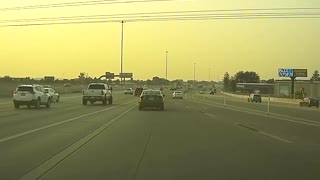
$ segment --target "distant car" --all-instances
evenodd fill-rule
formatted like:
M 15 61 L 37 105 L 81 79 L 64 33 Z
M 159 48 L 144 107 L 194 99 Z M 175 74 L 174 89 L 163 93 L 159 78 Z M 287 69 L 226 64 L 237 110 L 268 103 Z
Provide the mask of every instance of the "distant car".
M 69 87 L 73 86 L 69 83 L 67 83 L 63 85 L 65 86 L 63 87 Z
M 136 88 L 134 94 L 136 96 L 140 96 L 144 89 L 140 87 L 141 88 Z
M 128 88 L 124 90 L 124 94 L 133 94 L 133 92 L 132 88 Z
M 261 103 L 262 101 L 261 95 L 257 94 L 251 94 L 250 96 L 249 94 L 248 101 L 249 102 L 256 102 L 257 104 L 257 102 Z
M 310 107 L 315 106 L 318 108 L 319 108 L 319 99 L 318 99 L 314 97 L 307 97 L 303 99 L 304 100 L 300 102 L 299 105 L 300 106 L 306 106 Z
M 161 92 L 160 90 L 144 90 L 141 94 L 139 100 L 139 110 L 143 110 L 145 108 L 160 108 L 160 110 L 164 110 L 164 96 Z
M 19 85 L 16 89 L 13 94 L 13 103 L 15 108 L 18 109 L 21 105 L 25 105 L 29 108 L 31 106 L 33 106 L 38 109 L 39 107 L 40 109 L 40 105 L 45 105 L 48 109 L 51 105 L 51 96 L 43 91 L 43 86 L 39 85 Z
M 177 88 L 175 87 L 171 87 L 170 90 L 177 90 Z
M 49 94 L 50 96 L 52 101 L 60 102 L 59 101 L 60 99 L 60 95 L 52 88 L 44 88 L 44 92 Z
M 174 99 L 179 98 L 179 99 L 183 99 L 183 92 L 181 91 L 174 91 L 172 95 L 173 100 Z

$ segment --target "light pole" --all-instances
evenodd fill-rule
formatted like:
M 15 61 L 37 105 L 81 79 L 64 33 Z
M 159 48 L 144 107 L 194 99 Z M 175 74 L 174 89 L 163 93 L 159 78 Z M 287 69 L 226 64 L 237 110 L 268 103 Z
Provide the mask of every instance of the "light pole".
M 121 39 L 121 67 L 120 74 L 121 84 L 123 88 L 123 82 L 122 84 L 123 79 L 122 75 L 123 77 L 123 50 L 124 36 L 124 21 L 121 21 L 122 26 Z
M 195 67 L 196 63 L 194 63 L 194 83 L 195 81 L 196 77 L 195 79 L 195 72 L 196 74 L 195 69 Z
M 209 83 L 211 79 L 210 75 L 211 77 L 211 69 L 209 67 Z
M 168 51 L 166 51 L 166 80 L 168 80 Z

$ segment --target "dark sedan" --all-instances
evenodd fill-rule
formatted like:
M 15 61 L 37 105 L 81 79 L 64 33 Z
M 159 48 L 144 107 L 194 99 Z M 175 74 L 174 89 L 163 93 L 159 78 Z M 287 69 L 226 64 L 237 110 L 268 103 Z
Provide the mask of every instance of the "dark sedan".
M 164 110 L 164 96 L 161 92 L 160 90 L 144 90 L 140 96 L 139 103 L 139 110 L 143 110 L 145 108 L 159 108 L 160 110 Z
M 310 107 L 315 106 L 318 108 L 319 108 L 319 99 L 318 99 L 314 97 L 307 97 L 303 99 L 304 100 L 300 102 L 299 105 L 300 106 L 306 106 Z

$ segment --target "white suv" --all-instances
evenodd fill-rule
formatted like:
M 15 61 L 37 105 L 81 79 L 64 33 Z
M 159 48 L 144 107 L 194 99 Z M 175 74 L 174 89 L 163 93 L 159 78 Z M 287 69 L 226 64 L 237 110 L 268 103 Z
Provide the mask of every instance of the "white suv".
M 172 98 L 175 99 L 176 98 L 183 99 L 183 92 L 181 91 L 174 91 L 172 95 Z
M 42 86 L 40 85 L 19 85 L 16 89 L 13 94 L 13 100 L 14 106 L 17 110 L 20 106 L 21 105 L 27 105 L 28 109 L 30 106 L 34 106 L 35 108 L 39 108 L 41 104 L 42 105 L 46 105 L 47 108 L 49 108 L 51 104 L 51 98 L 49 94 L 44 91 Z

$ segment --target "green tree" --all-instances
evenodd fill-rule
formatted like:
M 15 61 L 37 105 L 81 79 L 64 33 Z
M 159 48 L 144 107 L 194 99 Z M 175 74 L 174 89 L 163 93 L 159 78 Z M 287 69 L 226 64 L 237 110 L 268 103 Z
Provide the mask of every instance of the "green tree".
M 231 89 L 230 86 L 230 76 L 228 72 L 226 72 L 223 79 L 224 89 L 226 91 L 230 90 Z
M 313 74 L 313 75 L 310 80 L 316 81 L 320 81 L 320 77 L 319 72 L 318 70 L 315 70 Z
M 260 77 L 256 72 L 250 71 L 252 72 L 246 71 L 247 72 L 241 71 L 237 72 L 234 76 L 234 80 L 238 83 L 256 83 L 260 82 Z

